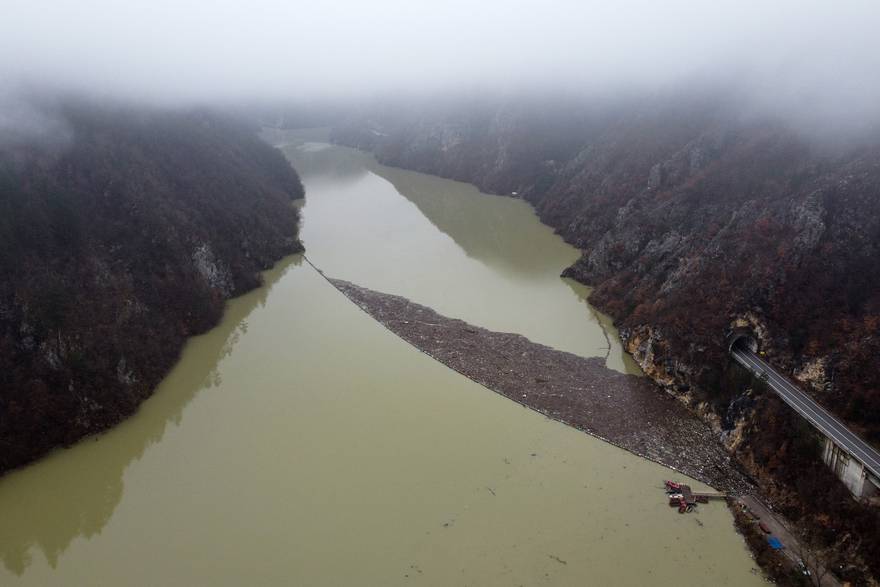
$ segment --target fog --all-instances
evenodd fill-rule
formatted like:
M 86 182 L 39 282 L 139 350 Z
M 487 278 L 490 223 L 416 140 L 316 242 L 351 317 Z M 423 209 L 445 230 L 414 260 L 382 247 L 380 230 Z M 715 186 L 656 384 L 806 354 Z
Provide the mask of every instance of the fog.
M 325 0 L 319 3 L 266 0 L 197 2 L 184 0 L 4 0 L 0 30 L 0 79 L 5 88 L 38 87 L 161 103 L 224 103 L 254 100 L 353 100 L 404 93 L 416 95 L 449 94 L 462 91 L 514 95 L 519 92 L 641 92 L 710 82 L 731 85 L 768 111 L 852 122 L 880 119 L 880 42 L 880 3 L 875 0 L 814 2 L 807 0 L 736 0 L 505 1 Z

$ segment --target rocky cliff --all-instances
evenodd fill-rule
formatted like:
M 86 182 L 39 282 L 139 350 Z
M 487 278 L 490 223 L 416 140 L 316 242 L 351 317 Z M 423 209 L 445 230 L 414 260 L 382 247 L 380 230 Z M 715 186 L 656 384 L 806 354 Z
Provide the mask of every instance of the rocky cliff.
M 496 111 L 375 117 L 336 128 L 336 141 L 373 150 L 382 162 L 472 182 L 488 192 L 517 195 L 532 202 L 541 218 L 584 254 L 565 274 L 596 287 L 592 300 L 615 317 L 631 350 L 649 371 L 658 367 L 658 381 L 712 388 L 725 363 L 724 332 L 743 320 L 765 333 L 764 350 L 816 392 L 818 398 L 875 442 L 880 443 L 880 371 L 866 368 L 880 349 L 880 264 L 880 141 L 829 145 L 813 137 L 801 136 L 778 121 L 744 115 L 730 103 L 704 96 L 655 103 L 648 101 L 591 112 L 500 106 Z
M 0 143 L 0 447 L 0 473 L 24 463 L 55 447 L 103 430 L 133 413 L 175 362 L 186 338 L 210 329 L 221 317 L 225 300 L 258 286 L 261 272 L 283 256 L 302 249 L 297 237 L 298 215 L 290 200 L 304 194 L 298 177 L 280 154 L 260 141 L 253 129 L 215 114 L 97 106 L 78 102 L 41 104 L 57 134 L 5 137 Z
M 873 572 L 880 573 L 880 536 L 875 530 L 839 521 L 863 516 L 832 504 L 834 478 L 820 466 L 808 434 L 771 396 L 745 391 L 757 386 L 730 364 L 723 341 L 731 327 L 747 326 L 754 330 L 772 361 L 799 379 L 823 403 L 875 444 L 880 444 L 880 272 L 880 138 L 843 139 L 801 134 L 781 120 L 759 116 L 732 98 L 711 94 L 666 96 L 603 106 L 505 104 L 495 108 L 425 109 L 420 112 L 374 112 L 339 126 L 333 134 L 338 142 L 372 150 L 382 162 L 472 182 L 485 191 L 515 195 L 532 202 L 541 219 L 584 253 L 564 274 L 595 287 L 590 300 L 615 318 L 626 346 L 650 377 L 703 415 L 797 519 L 820 510 L 837 512 L 838 536 L 824 541 L 826 546 L 849 534 L 861 541 L 861 562 L 874 560 Z

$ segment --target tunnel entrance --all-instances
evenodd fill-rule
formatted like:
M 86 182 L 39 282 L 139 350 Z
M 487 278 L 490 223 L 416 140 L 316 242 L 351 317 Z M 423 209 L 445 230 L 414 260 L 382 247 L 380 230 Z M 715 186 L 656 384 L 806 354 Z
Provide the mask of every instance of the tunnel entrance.
M 727 338 L 728 350 L 730 352 L 737 348 L 757 353 L 759 348 L 758 339 L 751 330 L 743 328 L 739 329 L 735 329 Z

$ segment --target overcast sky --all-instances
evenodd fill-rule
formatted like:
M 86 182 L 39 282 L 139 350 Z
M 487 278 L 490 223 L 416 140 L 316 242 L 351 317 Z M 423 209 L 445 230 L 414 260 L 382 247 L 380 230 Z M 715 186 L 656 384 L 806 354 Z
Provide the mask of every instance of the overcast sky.
M 7 85 L 19 79 L 102 93 L 167 101 L 293 97 L 360 96 L 404 90 L 431 91 L 482 88 L 516 89 L 552 85 L 580 88 L 653 88 L 709 75 L 738 80 L 753 91 L 757 100 L 797 104 L 821 111 L 880 112 L 880 0 L 604 0 L 600 1 L 382 0 L 318 0 L 311 2 L 272 0 L 207 1 L 181 0 L 0 0 L 0 77 Z

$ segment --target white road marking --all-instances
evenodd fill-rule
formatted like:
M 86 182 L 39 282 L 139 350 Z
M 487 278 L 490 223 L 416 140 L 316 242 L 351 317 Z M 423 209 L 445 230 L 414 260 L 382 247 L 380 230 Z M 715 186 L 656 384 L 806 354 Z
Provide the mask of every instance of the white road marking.
M 842 423 L 776 371 L 768 364 L 752 353 L 748 353 L 740 349 L 733 349 L 732 354 L 737 361 L 754 373 L 758 374 L 765 373 L 767 377 L 766 381 L 775 392 L 789 405 L 842 448 L 862 463 L 876 476 L 880 477 L 880 454 L 852 432 Z

